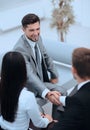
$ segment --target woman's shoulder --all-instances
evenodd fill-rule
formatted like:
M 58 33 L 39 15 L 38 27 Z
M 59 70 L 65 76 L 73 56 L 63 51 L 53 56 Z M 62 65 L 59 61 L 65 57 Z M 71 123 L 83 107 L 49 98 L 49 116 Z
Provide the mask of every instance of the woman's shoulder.
M 31 109 L 33 105 L 34 104 L 35 104 L 35 99 L 36 101 L 34 94 L 26 89 L 27 88 L 23 88 L 20 94 L 19 99 L 18 106 L 20 107 L 17 107 L 21 110 L 24 110 Z M 32 103 L 33 100 L 33 104 Z
M 35 99 L 34 93 L 27 90 L 27 88 L 23 88 L 20 95 L 20 98 L 25 99 L 27 99 L 32 100 L 34 97 Z
M 31 94 L 29 95 L 34 95 L 34 93 L 30 91 L 25 87 L 22 89 L 22 93 Z

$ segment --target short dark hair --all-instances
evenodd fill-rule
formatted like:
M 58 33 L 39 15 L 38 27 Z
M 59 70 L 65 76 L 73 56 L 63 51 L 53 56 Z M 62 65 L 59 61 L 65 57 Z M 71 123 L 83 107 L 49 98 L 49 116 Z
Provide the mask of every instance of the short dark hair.
M 33 14 L 28 14 L 24 16 L 21 22 L 23 27 L 27 27 L 27 25 L 36 23 L 37 22 L 41 23 L 40 22 L 40 19 L 37 15 Z
M 17 109 L 18 105 L 18 101 L 20 93 L 23 88 L 25 84 L 27 79 L 26 66 L 24 58 L 21 53 L 17 52 L 9 52 L 4 55 L 2 63 L 1 76 L 0 93 L 0 99 L 1 109 L 1 113 L 4 119 L 8 121 L 13 122 L 15 119 Z
M 77 48 L 73 51 L 72 58 L 72 64 L 76 69 L 78 74 L 81 78 L 90 77 L 90 49 L 82 47 L 78 48 Z

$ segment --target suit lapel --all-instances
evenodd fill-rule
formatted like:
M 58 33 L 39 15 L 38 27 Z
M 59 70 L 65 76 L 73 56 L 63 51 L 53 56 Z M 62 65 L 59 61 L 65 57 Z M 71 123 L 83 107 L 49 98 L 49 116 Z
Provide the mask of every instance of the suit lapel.
M 38 44 L 41 55 L 41 58 L 43 58 L 43 47 L 42 49 L 40 38 L 37 42 L 37 44 Z
M 23 36 L 24 41 L 24 45 L 27 49 L 27 53 L 28 51 L 29 57 L 30 55 L 35 64 L 36 66 L 36 59 L 35 58 L 31 47 L 27 41 L 24 35 Z
M 47 69 L 46 69 L 46 63 L 45 63 L 44 54 L 43 54 L 43 48 L 41 44 L 42 41 L 40 39 L 37 41 L 37 44 L 38 44 L 40 51 L 41 54 L 41 57 L 42 59 L 41 60 L 42 60 L 42 71 L 43 71 L 43 78 L 44 78 L 44 83 L 46 81 L 49 82 L 49 78 L 48 78 Z M 34 58 L 34 55 L 31 47 L 27 41 L 24 35 L 23 35 L 22 39 L 23 38 L 24 41 L 24 45 L 27 49 L 26 49 L 30 57 L 31 57 L 32 60 L 31 60 L 31 63 L 32 65 L 35 65 L 33 66 L 35 69 L 38 75 L 40 77 L 39 73 L 38 73 L 38 71 L 37 71 L 36 66 L 38 65 L 36 64 L 36 59 Z M 35 66 L 35 67 L 34 66 Z
M 23 36 L 24 42 L 24 46 L 28 49 L 26 49 L 29 55 L 31 60 L 30 61 L 34 69 L 39 77 L 40 77 L 40 74 L 37 68 L 37 65 L 36 60 L 31 47 L 29 43 L 27 41 L 24 35 Z
M 78 84 L 77 84 L 68 96 L 69 96 L 69 97 L 74 95 L 78 90 L 77 87 L 78 89 Z

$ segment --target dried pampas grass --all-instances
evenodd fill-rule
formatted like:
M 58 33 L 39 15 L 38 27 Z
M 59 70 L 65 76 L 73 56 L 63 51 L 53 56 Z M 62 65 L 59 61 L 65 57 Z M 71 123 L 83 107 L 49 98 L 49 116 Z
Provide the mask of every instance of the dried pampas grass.
M 73 0 L 57 0 L 59 1 L 55 0 L 57 1 L 53 0 L 52 0 L 53 6 L 54 4 L 54 9 L 52 13 L 52 20 L 51 27 L 55 27 L 56 26 L 58 31 L 62 33 L 62 35 L 61 33 L 62 37 L 64 32 L 66 34 L 68 32 L 70 25 L 75 23 L 75 19 L 74 21 L 75 17 L 73 14 L 73 9 L 71 5 L 70 6 L 70 2 Z M 58 2 L 58 6 L 56 9 L 55 6 L 56 2 Z M 61 38 L 62 41 L 64 41 L 64 38 Z

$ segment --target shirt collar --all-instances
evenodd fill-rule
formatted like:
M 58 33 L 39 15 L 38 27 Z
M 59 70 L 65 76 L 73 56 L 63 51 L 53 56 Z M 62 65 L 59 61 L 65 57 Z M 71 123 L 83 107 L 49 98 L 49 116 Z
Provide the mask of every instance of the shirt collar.
M 85 84 L 89 82 L 90 82 L 90 80 L 86 80 L 88 81 L 85 81 L 79 84 L 78 86 L 78 90 Z

